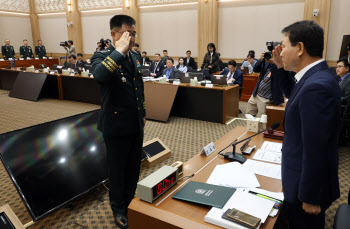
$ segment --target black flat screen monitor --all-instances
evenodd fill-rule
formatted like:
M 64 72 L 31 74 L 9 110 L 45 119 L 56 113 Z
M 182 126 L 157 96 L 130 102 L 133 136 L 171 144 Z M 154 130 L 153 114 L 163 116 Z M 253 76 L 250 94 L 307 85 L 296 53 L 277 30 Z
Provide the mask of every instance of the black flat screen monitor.
M 107 181 L 108 176 L 106 162 L 106 152 L 102 135 L 97 129 L 97 123 L 99 110 L 93 111 L 38 125 L 6 133 L 0 135 L 0 156 L 11 178 L 24 201 L 24 202 L 35 222 L 44 216 L 92 190 L 101 184 Z

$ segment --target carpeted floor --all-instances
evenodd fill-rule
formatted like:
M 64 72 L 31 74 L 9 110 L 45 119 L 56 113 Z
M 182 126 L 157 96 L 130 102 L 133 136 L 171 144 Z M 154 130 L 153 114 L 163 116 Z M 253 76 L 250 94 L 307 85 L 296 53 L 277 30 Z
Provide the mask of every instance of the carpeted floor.
M 244 126 L 245 122 L 241 120 L 237 120 L 229 125 L 207 122 L 176 117 L 171 117 L 167 123 L 148 121 L 145 130 L 145 142 L 158 136 L 172 151 L 172 157 L 169 159 L 150 169 L 142 168 L 140 178 L 142 179 L 165 164 L 169 165 L 176 161 L 186 161 L 192 157 L 200 151 L 202 147 L 213 141 L 217 140 L 233 128 L 240 125 Z M 8 97 L 8 91 L 0 90 L 0 133 L 2 133 L 49 121 L 62 118 L 84 112 L 97 109 L 99 106 L 87 104 L 49 99 L 43 99 L 36 102 L 15 99 Z M 108 202 L 108 193 L 106 188 L 102 186 L 86 196 L 38 221 L 29 229 L 36 228 L 116 228 Z M 24 225 L 32 220 L 13 184 L 2 164 L 0 162 L 0 205 L 9 204 Z M 336 209 L 340 203 L 346 203 L 347 193 L 350 187 L 349 182 L 350 174 L 349 170 L 350 164 L 350 151 L 348 147 L 342 147 L 340 150 L 340 158 L 339 175 L 340 179 L 342 196 L 337 200 L 327 212 L 327 228 L 332 228 L 333 220 Z M 246 109 L 246 103 L 240 102 L 240 109 L 244 112 Z M 241 113 L 240 117 L 244 117 Z

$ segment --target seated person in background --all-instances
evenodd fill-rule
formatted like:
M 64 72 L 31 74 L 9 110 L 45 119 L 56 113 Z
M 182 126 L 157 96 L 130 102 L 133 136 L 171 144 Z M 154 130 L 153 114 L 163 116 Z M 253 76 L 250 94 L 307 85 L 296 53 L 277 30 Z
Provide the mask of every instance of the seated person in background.
M 179 70 L 175 68 L 174 64 L 174 60 L 172 58 L 168 57 L 166 61 L 166 66 L 168 67 L 164 69 L 163 72 L 163 77 L 165 74 L 166 78 L 167 79 L 180 79 L 180 72 Z
M 191 57 L 191 51 L 189 50 L 186 52 L 187 58 L 184 59 L 184 65 L 188 67 L 191 67 L 193 69 L 197 69 L 197 65 L 194 59 L 194 58 Z
M 152 62 L 149 70 L 150 74 L 150 76 L 155 77 L 153 78 L 157 78 L 161 76 L 162 76 L 163 71 L 164 67 L 164 66 L 160 60 L 160 55 L 161 54 L 157 53 L 155 55 L 155 61 Z
M 221 54 L 219 53 L 218 52 L 219 58 L 219 67 L 220 71 L 224 70 L 224 65 L 221 59 L 220 58 Z
M 179 63 L 176 68 L 181 72 L 184 73 L 188 72 L 187 71 L 187 66 L 184 65 L 184 58 L 180 57 L 178 61 Z
M 339 78 L 339 84 L 341 91 L 341 103 L 343 104 L 347 104 L 347 103 L 350 98 L 350 68 L 349 63 L 347 58 L 345 57 L 346 58 L 341 58 L 341 59 L 337 61 L 336 73 Z
M 217 52 L 216 51 L 215 45 L 213 43 L 209 43 L 207 47 L 207 51 L 209 51 L 205 54 L 201 68 L 202 69 L 204 70 L 204 75 L 206 79 L 210 79 L 210 74 L 221 71 L 220 70 L 219 63 L 219 56 Z
M 132 48 L 133 51 L 137 53 L 137 54 L 141 56 L 141 53 L 138 51 L 139 45 L 138 43 L 134 43 L 133 47 Z
M 27 39 L 24 39 L 23 42 L 23 46 L 20 47 L 20 57 L 25 59 L 30 58 L 34 58 L 33 51 L 31 47 L 27 45 L 29 44 L 28 43 Z
M 147 52 L 145 51 L 143 51 L 141 56 L 142 60 L 141 58 L 143 67 L 145 64 L 149 64 L 150 62 L 150 60 L 147 56 Z
M 83 59 L 83 54 L 79 53 L 77 55 L 77 65 L 76 63 L 77 67 L 82 67 L 83 68 L 86 63 Z
M 97 52 L 101 51 L 101 46 L 100 48 L 101 42 L 99 42 L 101 41 L 97 42 L 97 46 L 95 51 L 94 54 Z
M 69 63 L 67 62 L 64 63 L 63 68 L 63 69 L 67 69 L 70 68 L 74 70 L 78 67 L 77 64 L 77 58 L 76 56 L 72 54 L 73 55 L 71 55 L 68 57 L 70 61 Z
M 38 57 L 39 59 L 43 59 L 43 57 L 46 57 L 46 50 L 45 46 L 42 45 L 42 41 L 40 40 L 38 40 L 38 44 L 35 48 L 35 53 L 37 58 Z
M 249 71 L 249 74 L 252 74 L 253 73 L 253 69 L 254 67 L 257 62 L 257 60 L 255 58 L 255 52 L 251 52 L 251 50 L 248 54 L 247 59 L 243 62 L 241 67 L 243 68 L 244 67 L 248 67 Z
M 163 65 L 166 65 L 166 61 L 168 57 L 168 51 L 167 50 L 163 50 L 163 57 L 161 59 L 161 63 L 162 61 Z
M 5 45 L 2 46 L 2 52 L 3 58 L 4 60 L 8 60 L 9 58 L 13 58 L 15 57 L 15 53 L 14 49 L 12 45 L 10 45 L 10 40 L 5 40 Z
M 252 95 L 248 101 L 246 113 L 260 118 L 262 114 L 266 114 L 266 106 L 272 103 L 276 105 L 280 105 L 280 104 L 284 103 L 283 93 L 279 85 L 278 76 L 276 78 L 276 74 L 278 75 L 278 70 L 275 64 L 273 56 L 268 60 L 264 58 L 264 53 L 262 53 L 260 59 L 256 64 L 254 68 L 254 72 L 261 72 L 259 77 L 255 88 Z
M 228 68 L 226 68 L 219 74 L 222 75 L 227 76 L 227 84 L 237 84 L 241 87 L 242 87 L 243 81 L 243 74 L 238 68 L 237 70 L 237 65 L 235 60 L 230 60 L 228 63 Z

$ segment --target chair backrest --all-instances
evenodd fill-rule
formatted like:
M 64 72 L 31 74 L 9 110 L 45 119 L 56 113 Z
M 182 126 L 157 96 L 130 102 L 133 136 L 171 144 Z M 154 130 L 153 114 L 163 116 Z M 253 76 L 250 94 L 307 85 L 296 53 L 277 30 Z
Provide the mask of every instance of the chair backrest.
M 92 73 L 92 65 L 88 64 L 85 64 L 84 66 L 85 70 L 89 70 L 90 73 Z
M 192 71 L 192 67 L 188 67 L 187 65 L 187 71 Z
M 149 74 L 149 69 L 142 69 L 142 73 L 143 77 L 145 77 L 149 76 L 150 72 Z

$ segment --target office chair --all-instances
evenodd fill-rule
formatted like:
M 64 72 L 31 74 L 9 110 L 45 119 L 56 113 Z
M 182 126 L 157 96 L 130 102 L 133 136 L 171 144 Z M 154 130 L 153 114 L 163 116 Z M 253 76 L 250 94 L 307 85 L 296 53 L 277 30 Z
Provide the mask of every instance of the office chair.
M 143 77 L 148 77 L 150 74 L 149 69 L 142 69 L 142 73 Z
M 350 191 L 349 189 L 348 204 L 343 204 L 338 207 L 335 217 L 334 222 L 333 229 L 348 229 L 350 225 Z
M 340 145 L 344 143 L 345 143 L 345 141 L 349 139 L 350 131 L 350 98 L 346 104 L 347 105 L 342 105 L 341 108 L 342 115 L 341 122 L 339 139 L 339 143 Z

